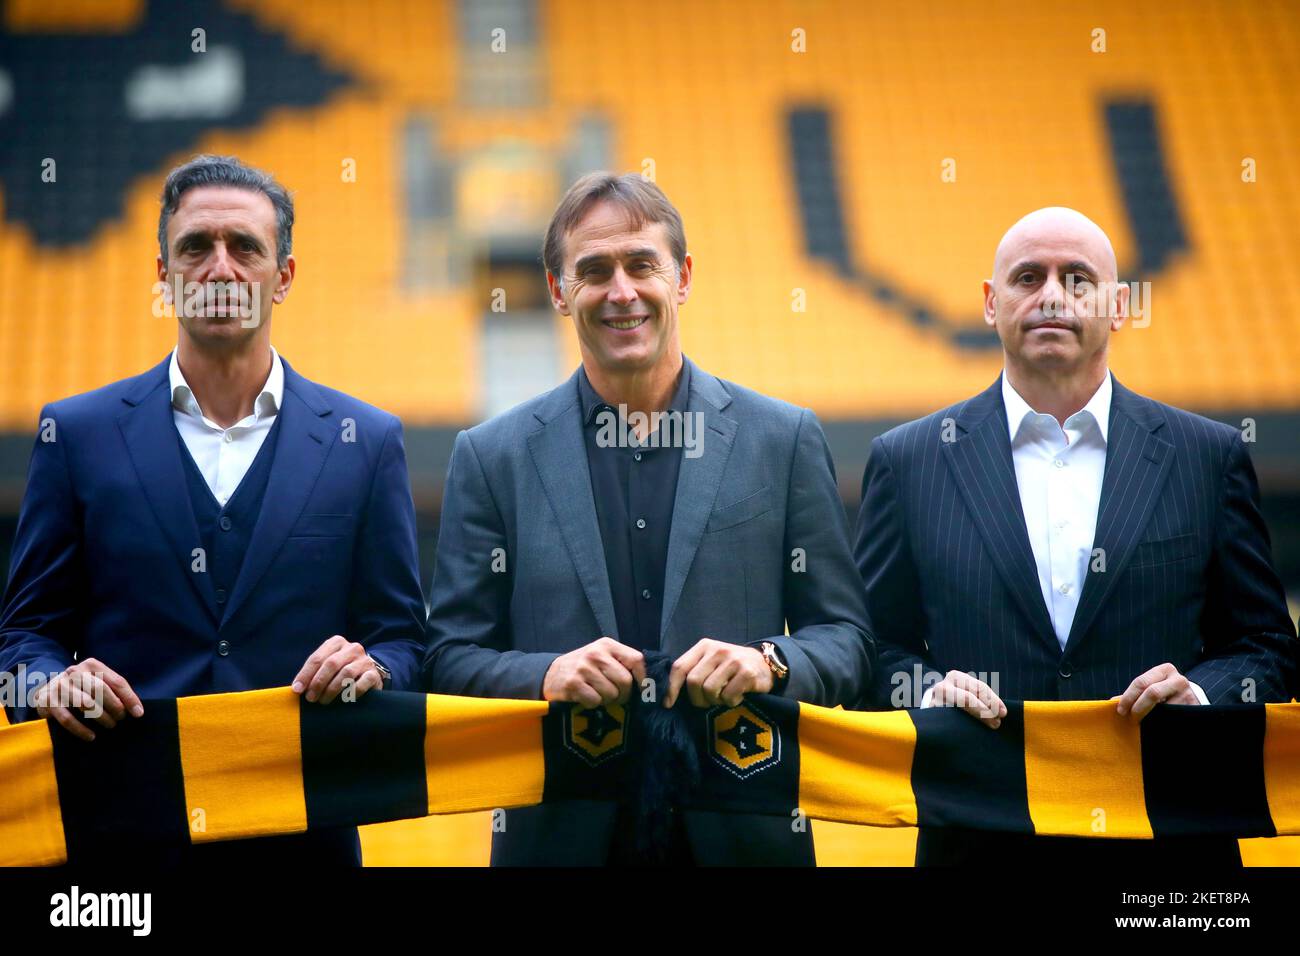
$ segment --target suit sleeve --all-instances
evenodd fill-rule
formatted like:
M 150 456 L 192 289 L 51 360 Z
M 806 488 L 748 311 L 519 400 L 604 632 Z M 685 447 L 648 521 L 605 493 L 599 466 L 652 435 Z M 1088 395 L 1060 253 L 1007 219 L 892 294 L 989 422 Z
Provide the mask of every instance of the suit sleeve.
M 1239 703 L 1253 698 L 1245 695 L 1252 688 L 1254 702 L 1286 702 L 1296 691 L 1296 637 L 1281 583 L 1271 559 L 1269 535 L 1259 507 L 1259 491 L 1255 471 L 1239 433 L 1234 437 L 1225 465 L 1220 506 L 1217 513 L 1212 556 L 1206 572 L 1207 591 L 1201 629 L 1205 656 L 1186 676 L 1202 687 L 1211 704 Z
M 862 499 L 856 530 L 855 559 L 865 592 L 866 603 L 878 645 L 878 664 L 870 695 L 871 707 L 919 707 L 922 688 L 914 686 L 916 674 L 926 675 L 937 670 L 926 654 L 924 620 L 919 603 L 921 592 L 919 578 L 908 542 L 896 477 L 883 440 L 879 436 L 873 441 L 863 480 Z
M 790 477 L 783 558 L 784 566 L 783 598 L 789 635 L 772 637 L 791 671 L 782 696 L 824 706 L 858 706 L 870 679 L 875 659 L 874 641 L 848 543 L 847 519 L 837 488 L 833 464 L 824 434 L 813 413 L 804 409 L 800 419 Z
M 455 442 L 446 480 L 427 628 L 428 648 L 425 658 L 425 684 L 435 693 L 522 699 L 541 699 L 544 676 L 558 654 L 522 652 L 511 648 L 510 606 L 513 580 L 513 555 L 509 554 L 505 523 L 493 499 L 487 479 L 469 435 L 462 431 Z
M 59 672 L 70 666 L 81 642 L 84 618 L 85 582 L 80 511 L 75 495 L 66 456 L 67 431 L 60 429 L 47 407 L 41 411 L 40 422 L 53 422 L 54 432 L 39 434 L 33 450 L 11 556 L 9 578 L 0 612 L 0 670 L 17 675 L 20 665 L 31 675 Z M 14 715 L 20 721 L 34 716 L 20 700 Z
M 419 671 L 424 649 L 424 604 L 420 581 L 415 515 L 399 420 L 393 419 L 385 433 L 356 545 L 351 597 L 348 612 L 349 638 L 360 643 L 392 673 L 392 689 L 418 690 Z

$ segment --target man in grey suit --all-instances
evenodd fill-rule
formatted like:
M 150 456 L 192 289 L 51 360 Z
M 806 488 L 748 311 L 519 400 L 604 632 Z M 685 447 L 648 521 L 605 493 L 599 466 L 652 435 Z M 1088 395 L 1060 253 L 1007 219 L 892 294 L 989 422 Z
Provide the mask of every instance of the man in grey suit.
M 681 355 L 677 310 L 690 296 L 692 269 L 680 216 L 658 187 L 639 176 L 593 173 L 576 182 L 558 206 L 544 242 L 544 260 L 554 308 L 575 322 L 583 364 L 565 384 L 457 436 L 446 484 L 428 624 L 427 683 L 437 693 L 575 702 L 589 708 L 624 701 L 643 690 L 646 651 L 663 651 L 675 659 L 661 705 L 734 706 L 748 693 L 771 693 L 826 706 L 857 704 L 870 680 L 874 650 L 827 444 L 814 414 L 712 376 Z M 638 863 L 631 814 L 611 804 L 569 802 L 509 811 L 504 832 L 494 833 L 493 865 Z M 689 811 L 676 815 L 667 859 L 677 863 L 813 863 L 812 833 L 783 819 Z

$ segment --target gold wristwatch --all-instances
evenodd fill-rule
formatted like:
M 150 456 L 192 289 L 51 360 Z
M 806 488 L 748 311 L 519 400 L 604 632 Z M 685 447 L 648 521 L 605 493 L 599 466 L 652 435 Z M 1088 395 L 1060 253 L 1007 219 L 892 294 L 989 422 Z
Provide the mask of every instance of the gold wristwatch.
M 760 646 L 761 653 L 773 675 L 774 688 L 789 677 L 789 667 L 782 660 L 775 644 L 770 641 L 763 641 Z

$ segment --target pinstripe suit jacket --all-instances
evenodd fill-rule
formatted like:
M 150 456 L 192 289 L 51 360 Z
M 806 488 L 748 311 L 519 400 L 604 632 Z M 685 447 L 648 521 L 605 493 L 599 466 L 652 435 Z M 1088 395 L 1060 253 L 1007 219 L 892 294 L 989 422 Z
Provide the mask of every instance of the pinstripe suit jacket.
M 865 473 L 855 552 L 880 653 L 872 695 L 878 706 L 914 705 L 909 692 L 915 670 L 994 672 L 1003 700 L 1099 700 L 1121 693 L 1143 670 L 1168 661 L 1202 687 L 1212 705 L 1241 701 L 1247 687 L 1260 702 L 1289 701 L 1295 683 L 1295 635 L 1259 508 L 1256 476 L 1239 433 L 1229 426 L 1147 399 L 1114 382 L 1105 471 L 1090 568 L 1064 652 L 1054 634 L 1040 588 L 1019 497 L 999 380 L 976 397 L 893 430 L 875 439 Z
M 1101 700 L 1123 692 L 1137 674 L 1170 661 L 1217 705 L 1252 699 L 1262 702 L 1289 701 L 1295 688 L 1295 632 L 1271 558 L 1268 534 L 1259 510 L 1257 478 L 1237 430 L 1138 395 L 1114 381 L 1106 460 L 1091 563 L 1066 645 L 1061 649 L 1044 602 L 1021 507 L 1000 380 L 974 398 L 892 430 L 874 440 L 865 474 L 855 550 L 878 648 L 878 663 L 870 694 L 877 706 L 919 706 L 921 674 L 957 670 L 981 673 L 1004 700 Z M 1240 864 L 1235 840 L 1218 838 L 1144 841 L 1028 837 L 922 827 L 917 844 L 917 863 L 1084 868 Z

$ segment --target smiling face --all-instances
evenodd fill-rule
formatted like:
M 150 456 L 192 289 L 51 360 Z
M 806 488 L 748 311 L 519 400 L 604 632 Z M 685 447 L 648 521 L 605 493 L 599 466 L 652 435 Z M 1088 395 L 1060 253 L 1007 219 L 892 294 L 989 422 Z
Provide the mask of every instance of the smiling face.
M 240 317 L 237 305 L 215 308 L 207 301 L 201 315 L 190 315 L 175 302 L 182 329 L 197 346 L 226 349 L 248 341 L 269 325 L 272 305 L 284 301 L 295 271 L 295 261 L 290 255 L 283 266 L 277 265 L 275 210 L 268 196 L 253 190 L 223 186 L 193 187 L 183 194 L 167 225 L 168 263 L 157 257 L 158 279 L 167 283 L 169 300 L 177 273 L 184 284 L 218 282 L 259 283 L 259 313 L 255 319 Z
M 1052 374 L 1068 374 L 1105 361 L 1110 332 L 1120 329 L 1127 311 L 1129 288 L 1117 284 L 1116 260 L 1110 242 L 1100 228 L 1076 211 L 1054 207 L 1033 212 L 1014 225 L 1003 238 L 996 253 L 993 278 L 984 283 L 986 322 L 997 330 L 1009 364 Z
M 678 307 L 686 301 L 690 290 L 692 259 L 687 254 L 679 274 L 671 254 L 666 227 L 661 223 L 646 223 L 635 229 L 624 209 L 612 202 L 597 202 L 564 238 L 563 281 L 548 272 L 547 279 L 555 309 L 574 320 L 584 361 L 612 374 L 647 372 L 664 362 L 675 362 L 680 350 L 678 335 Z

